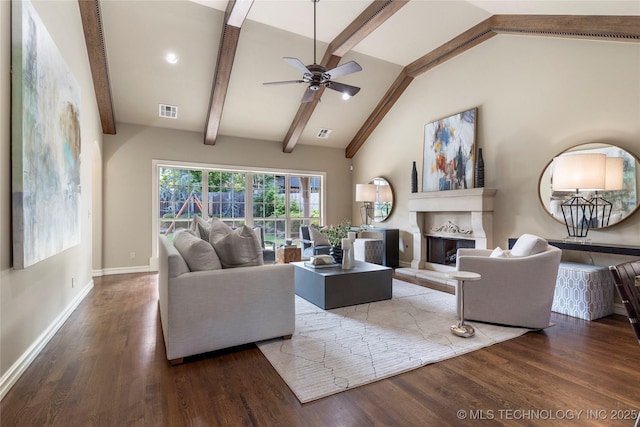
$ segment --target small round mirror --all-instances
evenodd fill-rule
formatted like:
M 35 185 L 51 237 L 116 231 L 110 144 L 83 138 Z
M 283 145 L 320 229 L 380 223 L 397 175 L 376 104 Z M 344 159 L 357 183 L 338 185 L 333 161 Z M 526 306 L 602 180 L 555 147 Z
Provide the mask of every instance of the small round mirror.
M 376 191 L 376 199 L 373 203 L 373 208 L 369 213 L 371 219 L 376 222 L 383 222 L 387 220 L 391 214 L 393 209 L 394 197 L 393 190 L 390 183 L 384 177 L 375 177 L 369 183 L 375 185 Z
M 607 164 L 607 182 L 614 182 L 615 179 L 615 184 L 607 185 L 607 189 L 600 191 L 580 191 L 580 195 L 588 200 L 597 200 L 610 203 L 608 212 L 603 211 L 598 214 L 598 219 L 590 223 L 589 228 L 593 229 L 604 228 L 619 223 L 633 214 L 639 208 L 637 190 L 639 184 L 637 171 L 640 166 L 640 160 L 632 154 L 619 147 L 604 143 L 590 143 L 572 147 L 556 156 L 580 154 L 605 154 L 607 159 L 618 159 L 617 164 L 623 166 L 617 168 L 615 177 L 609 175 L 615 169 Z M 546 212 L 559 222 L 565 223 L 562 211 L 562 203 L 571 199 L 575 195 L 575 191 L 561 191 L 553 189 L 553 158 L 545 168 L 539 180 L 539 198 Z

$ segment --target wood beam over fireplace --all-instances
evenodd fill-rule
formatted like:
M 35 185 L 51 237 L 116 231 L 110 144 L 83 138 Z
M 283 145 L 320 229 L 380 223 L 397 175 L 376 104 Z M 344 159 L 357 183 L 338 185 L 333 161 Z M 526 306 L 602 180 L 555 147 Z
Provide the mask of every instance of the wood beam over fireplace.
M 412 80 L 424 73 L 499 34 L 508 34 L 615 41 L 620 42 L 640 42 L 640 16 L 527 15 L 494 15 L 406 66 L 361 127 L 345 150 L 345 157 L 352 159 L 404 92 Z

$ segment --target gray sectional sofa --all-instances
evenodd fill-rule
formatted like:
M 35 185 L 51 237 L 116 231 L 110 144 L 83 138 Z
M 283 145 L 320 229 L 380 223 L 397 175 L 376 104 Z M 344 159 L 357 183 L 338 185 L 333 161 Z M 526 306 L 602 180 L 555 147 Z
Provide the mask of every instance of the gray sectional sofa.
M 218 269 L 192 272 L 176 247 L 164 236 L 159 237 L 159 307 L 167 358 L 173 364 L 182 363 L 184 357 L 249 343 L 280 337 L 289 338 L 295 330 L 295 295 L 293 266 L 288 264 L 268 265 Z

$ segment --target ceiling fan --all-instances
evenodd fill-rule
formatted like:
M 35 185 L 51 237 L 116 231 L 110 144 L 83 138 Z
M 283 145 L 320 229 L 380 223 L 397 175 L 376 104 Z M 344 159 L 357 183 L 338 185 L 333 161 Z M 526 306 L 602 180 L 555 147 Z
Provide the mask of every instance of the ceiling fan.
M 350 61 L 346 63 L 329 70 L 325 67 L 316 63 L 316 3 L 320 0 L 311 0 L 314 4 L 314 64 L 305 66 L 298 58 L 286 57 L 282 58 L 288 63 L 304 74 L 301 80 L 294 80 L 262 83 L 265 85 L 276 85 L 298 83 L 307 83 L 309 84 L 301 100 L 301 103 L 307 103 L 313 100 L 315 92 L 324 87 L 343 93 L 343 95 L 350 97 L 356 95 L 361 88 L 333 81 L 332 79 L 340 77 L 357 72 L 362 70 L 361 66 L 355 61 Z

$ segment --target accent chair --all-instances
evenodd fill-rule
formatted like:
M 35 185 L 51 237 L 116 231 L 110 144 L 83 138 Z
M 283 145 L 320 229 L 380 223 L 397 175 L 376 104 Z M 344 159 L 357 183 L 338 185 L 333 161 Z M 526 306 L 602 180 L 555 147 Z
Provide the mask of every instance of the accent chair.
M 320 242 L 320 244 L 311 238 L 309 226 L 300 226 L 300 239 L 302 251 L 302 258 L 309 258 L 316 255 L 328 255 L 330 251 L 331 246 L 325 242 Z
M 549 326 L 556 282 L 562 251 L 554 246 L 548 245 L 547 241 L 539 237 L 524 233 L 518 240 L 510 252 L 497 248 L 493 250 L 462 248 L 458 249 L 456 266 L 459 271 L 468 271 L 478 273 L 482 276 L 480 280 L 471 282 L 464 288 L 464 320 L 469 320 L 536 329 L 541 329 Z M 457 294 L 459 311 L 461 296 Z
M 254 227 L 254 231 L 259 239 L 261 243 L 262 250 L 263 256 L 263 261 L 266 263 L 274 263 L 276 259 L 276 251 L 275 242 L 269 241 L 265 241 L 264 236 L 264 229 L 258 226 Z

